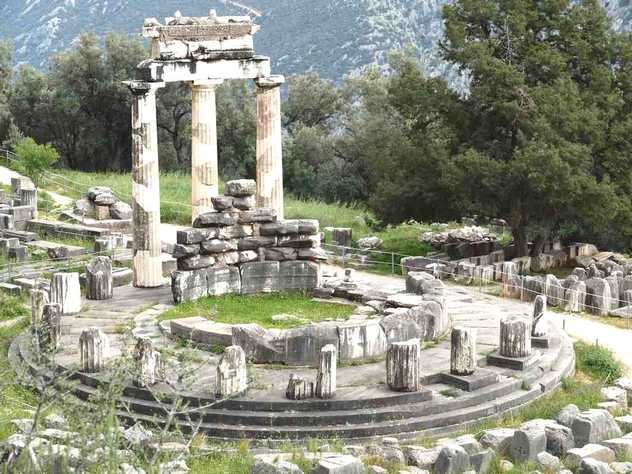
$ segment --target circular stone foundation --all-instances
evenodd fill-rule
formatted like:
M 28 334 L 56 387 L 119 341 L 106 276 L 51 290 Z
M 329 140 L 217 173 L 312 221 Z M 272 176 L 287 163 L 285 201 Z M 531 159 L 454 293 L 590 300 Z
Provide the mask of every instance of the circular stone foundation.
M 523 405 L 558 387 L 563 379 L 574 372 L 574 353 L 570 339 L 552 323 L 548 325 L 548 347 L 537 348 L 531 361 L 520 370 L 487 364 L 487 355 L 498 347 L 499 320 L 507 315 L 528 313 L 528 307 L 522 303 L 478 294 L 471 290 L 451 287 L 445 289 L 449 318 L 454 325 L 476 328 L 479 369 L 471 376 L 456 378 L 450 375 L 450 341 L 440 337 L 421 352 L 421 390 L 409 393 L 393 392 L 387 388 L 385 361 L 345 362 L 342 357 L 337 372 L 337 390 L 334 399 L 286 400 L 285 391 L 290 374 L 312 380 L 317 372 L 315 368 L 252 364 L 248 367 L 249 385 L 246 394 L 221 401 L 214 398 L 216 369 L 220 356 L 197 348 L 185 347 L 160 333 L 156 321 L 158 316 L 169 308 L 170 289 L 147 290 L 119 288 L 113 300 L 87 303 L 84 311 L 76 316 L 63 316 L 62 351 L 54 357 L 56 364 L 73 372 L 77 383 L 73 393 L 85 401 L 97 391 L 96 387 L 108 384 L 128 359 L 134 338 L 121 333 L 121 325 L 135 324 L 134 335 L 152 337 L 155 346 L 161 348 L 166 365 L 166 382 L 160 381 L 150 388 L 135 387 L 131 381 L 124 383 L 124 395 L 118 415 L 129 423 L 141 422 L 162 426 L 175 399 L 188 407 L 175 417 L 180 429 L 187 432 L 196 427 L 213 439 L 232 440 L 245 438 L 282 442 L 289 439 L 330 438 L 363 440 L 378 436 L 393 435 L 406 439 L 419 435 L 440 435 L 460 430 Z M 87 374 L 74 371 L 78 364 L 77 342 L 82 329 L 96 325 L 107 333 L 112 351 L 107 369 L 97 374 Z M 40 362 L 32 345 L 30 334 L 26 333 L 14 341 L 10 350 L 10 360 L 21 376 L 51 376 Z M 364 291 L 391 293 L 400 302 L 413 297 L 402 291 L 403 282 L 374 276 L 365 281 L 356 281 L 356 288 L 347 290 L 357 295 Z

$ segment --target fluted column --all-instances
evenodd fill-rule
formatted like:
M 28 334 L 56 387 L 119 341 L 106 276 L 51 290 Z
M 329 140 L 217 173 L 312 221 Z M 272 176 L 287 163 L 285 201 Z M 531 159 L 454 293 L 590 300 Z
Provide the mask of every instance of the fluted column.
M 156 90 L 165 85 L 163 83 L 130 82 L 129 87 L 133 94 L 132 113 L 132 159 L 134 250 L 133 264 L 134 268 L 134 287 L 159 287 L 162 283 L 162 273 L 160 227 L 160 201 L 156 106 Z
M 280 87 L 284 80 L 283 76 L 270 76 L 254 80 L 257 86 L 257 140 L 256 145 L 257 167 L 257 206 L 262 207 L 268 207 L 276 210 L 278 219 L 283 219 L 283 177 L 282 154 L 281 105 Z
M 194 82 L 192 87 L 192 221 L 200 214 L 214 210 L 211 197 L 219 195 L 218 159 L 217 142 L 216 109 L 215 89 L 222 81 L 206 81 L 202 82 Z

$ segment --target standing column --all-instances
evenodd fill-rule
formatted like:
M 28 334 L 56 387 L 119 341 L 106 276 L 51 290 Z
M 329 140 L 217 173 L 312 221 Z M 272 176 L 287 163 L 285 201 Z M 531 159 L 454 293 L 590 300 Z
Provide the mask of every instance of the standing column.
M 257 167 L 257 206 L 262 207 L 269 207 L 276 211 L 278 219 L 283 219 L 283 177 L 282 154 L 281 103 L 280 86 L 284 81 L 283 76 L 270 76 L 254 80 L 257 86 L 257 140 L 256 145 Z
M 133 186 L 134 268 L 134 287 L 157 287 L 162 285 L 162 273 L 160 227 L 160 202 L 156 107 L 156 90 L 164 85 L 164 83 L 130 82 L 129 86 L 133 94 L 132 115 L 132 168 Z
M 211 197 L 219 195 L 218 161 L 215 88 L 223 81 L 209 81 L 199 82 L 195 81 L 192 86 L 192 221 L 200 214 L 214 210 Z

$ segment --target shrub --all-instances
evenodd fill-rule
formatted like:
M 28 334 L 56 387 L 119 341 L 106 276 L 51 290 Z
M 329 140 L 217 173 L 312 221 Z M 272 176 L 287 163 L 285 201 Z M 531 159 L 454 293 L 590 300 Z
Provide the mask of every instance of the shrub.
M 610 383 L 623 375 L 622 365 L 613 355 L 609 349 L 600 346 L 587 344 L 583 342 L 577 342 L 575 345 L 577 364 L 577 368 L 600 380 L 605 384 Z
M 30 177 L 34 182 L 37 185 L 42 174 L 59 160 L 59 154 L 55 148 L 50 144 L 40 145 L 35 142 L 32 138 L 27 137 L 18 141 L 15 146 L 15 152 L 19 159 L 18 165 L 19 171 Z

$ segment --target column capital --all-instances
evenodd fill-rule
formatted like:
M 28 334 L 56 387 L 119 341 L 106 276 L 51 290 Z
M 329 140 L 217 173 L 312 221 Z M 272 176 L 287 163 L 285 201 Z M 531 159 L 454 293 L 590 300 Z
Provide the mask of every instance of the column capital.
M 284 75 L 269 75 L 271 76 L 258 77 L 254 81 L 258 88 L 266 89 L 267 88 L 273 88 L 281 86 L 285 81 Z
M 122 81 L 130 90 L 134 95 L 143 95 L 154 92 L 158 89 L 165 87 L 165 82 L 155 82 L 139 81 L 133 80 L 135 81 Z

